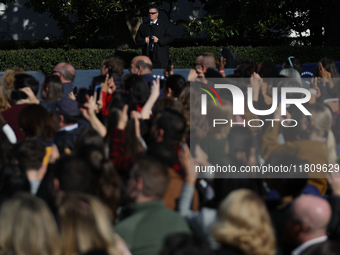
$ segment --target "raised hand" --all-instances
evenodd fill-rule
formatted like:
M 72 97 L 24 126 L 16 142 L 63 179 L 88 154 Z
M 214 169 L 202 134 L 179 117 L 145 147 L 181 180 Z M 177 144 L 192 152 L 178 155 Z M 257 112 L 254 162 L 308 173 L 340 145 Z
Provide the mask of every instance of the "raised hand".
M 24 104 L 22 103 L 34 104 L 38 104 L 40 103 L 36 96 L 35 95 L 30 87 L 26 87 L 19 89 L 19 90 L 23 92 L 27 95 L 27 99 L 22 99 L 21 98 L 20 103 Z
M 127 115 L 128 109 L 128 105 L 124 105 L 123 109 L 124 110 L 120 111 L 120 115 L 118 123 L 117 128 L 121 130 L 125 130 L 128 120 L 128 113 Z

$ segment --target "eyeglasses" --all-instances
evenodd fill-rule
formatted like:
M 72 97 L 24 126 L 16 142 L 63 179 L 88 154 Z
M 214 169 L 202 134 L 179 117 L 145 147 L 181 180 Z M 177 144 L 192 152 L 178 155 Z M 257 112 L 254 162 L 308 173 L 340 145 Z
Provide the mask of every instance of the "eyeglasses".
M 158 13 L 157 12 L 149 12 L 149 15 L 153 15 Z
M 288 56 L 288 60 L 292 68 L 294 68 L 293 64 L 292 63 L 291 59 L 295 57 L 294 56 L 290 56 L 289 58 Z

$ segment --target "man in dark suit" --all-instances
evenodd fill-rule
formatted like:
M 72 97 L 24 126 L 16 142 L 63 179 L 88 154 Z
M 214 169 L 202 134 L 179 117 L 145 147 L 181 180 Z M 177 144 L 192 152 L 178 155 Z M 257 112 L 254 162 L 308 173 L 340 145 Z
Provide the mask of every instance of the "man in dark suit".
M 326 200 L 320 197 L 311 195 L 301 195 L 296 198 L 292 205 L 291 212 L 290 214 L 291 218 L 287 223 L 286 228 L 286 238 L 291 241 L 298 245 L 291 253 L 293 255 L 299 255 L 303 254 L 314 245 L 319 244 L 327 240 L 327 227 L 330 221 L 332 212 L 331 206 L 329 204 Z
M 63 91 L 64 97 L 68 97 L 69 93 L 73 92 L 73 84 L 75 77 L 75 69 L 71 64 L 64 62 L 63 62 L 56 65 L 52 72 L 53 75 L 55 75 L 59 76 L 61 81 L 63 84 Z
M 172 31 L 168 23 L 163 22 L 158 19 L 159 12 L 157 7 L 149 7 L 149 15 L 150 21 L 144 23 L 140 26 L 136 36 L 136 43 L 142 47 L 142 55 L 148 56 L 151 60 L 153 64 L 153 68 L 165 68 L 167 64 L 169 56 L 169 45 L 173 40 Z

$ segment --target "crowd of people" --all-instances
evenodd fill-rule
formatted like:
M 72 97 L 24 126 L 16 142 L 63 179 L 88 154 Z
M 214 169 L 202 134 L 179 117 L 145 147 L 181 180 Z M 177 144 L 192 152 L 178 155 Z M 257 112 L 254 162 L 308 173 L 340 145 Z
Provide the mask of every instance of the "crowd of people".
M 301 79 L 302 61 L 291 56 L 284 62 L 280 74 L 274 64 L 269 62 L 255 63 L 244 61 L 235 70 L 233 75 L 225 76 L 223 60 L 216 61 L 213 54 L 205 53 L 197 57 L 194 67 L 186 78 L 174 73 L 171 65 L 164 70 L 165 80 L 155 79 L 152 74 L 153 62 L 146 56 L 137 56 L 130 61 L 130 74 L 123 76 L 125 63 L 119 56 L 109 56 L 103 60 L 99 76 L 93 77 L 87 89 L 74 89 L 75 69 L 71 64 L 62 62 L 56 65 L 51 75 L 46 76 L 42 84 L 19 68 L 8 69 L 1 79 L 0 90 L 0 254 L 35 255 L 131 254 L 138 255 L 213 254 L 272 255 L 276 254 L 309 255 L 340 254 L 340 176 L 338 162 L 340 154 L 340 84 L 337 80 L 340 76 L 334 61 L 328 58 L 321 59 L 316 68 L 315 76 L 308 79 Z M 298 107 L 289 106 L 286 116 L 281 116 L 280 107 L 270 116 L 255 116 L 245 105 L 245 114 L 234 116 L 231 94 L 221 94 L 221 105 L 214 105 L 215 111 L 238 122 L 251 119 L 296 119 L 299 123 L 293 128 L 280 127 L 279 122 L 260 126 L 220 126 L 214 129 L 209 123 L 214 116 L 200 117 L 201 92 L 190 86 L 190 82 L 205 78 L 224 78 L 243 79 L 240 88 L 245 94 L 251 86 L 253 104 L 256 109 L 270 109 L 273 102 L 272 88 L 295 87 L 310 90 L 311 99 L 304 105 L 312 115 L 303 115 Z M 218 163 L 238 167 L 265 164 L 284 166 L 327 165 L 329 172 L 323 176 L 304 173 L 298 176 L 288 173 L 281 178 L 250 176 L 236 178 L 224 173 L 223 179 L 197 175 L 194 166 L 210 166 Z M 288 82 L 276 83 L 274 78 L 291 78 Z M 39 90 L 42 98 L 36 98 Z

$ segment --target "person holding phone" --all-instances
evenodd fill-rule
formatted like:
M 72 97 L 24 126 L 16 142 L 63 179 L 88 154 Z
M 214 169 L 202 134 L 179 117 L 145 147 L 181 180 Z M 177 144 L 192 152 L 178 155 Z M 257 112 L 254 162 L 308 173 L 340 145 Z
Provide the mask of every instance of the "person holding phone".
M 116 86 L 113 78 L 111 74 L 111 77 L 110 74 L 106 74 L 106 77 L 104 83 L 101 83 L 101 93 L 102 111 L 101 109 L 102 115 L 102 119 L 104 123 L 108 115 L 108 109 L 110 101 L 112 97 L 116 90 Z
M 332 59 L 328 58 L 324 58 L 319 61 L 319 62 L 316 68 L 315 78 L 313 79 L 312 80 L 312 87 L 316 89 L 318 87 L 321 93 L 321 102 L 322 102 L 327 99 L 332 98 L 336 98 L 339 93 L 340 89 L 339 84 L 333 79 L 338 78 L 340 78 L 340 75 L 338 71 L 334 61 Z
M 14 89 L 11 93 L 11 99 L 16 103 L 12 107 L 6 110 L 1 112 L 1 114 L 7 123 L 13 130 L 17 138 L 17 141 L 20 141 L 24 139 L 25 135 L 20 129 L 18 122 L 18 116 L 22 109 L 23 109 L 30 103 L 35 103 L 39 104 L 39 100 L 36 98 L 39 88 L 39 83 L 33 76 L 26 74 L 17 74 L 15 76 Z
M 106 77 L 106 75 L 101 75 L 93 77 L 90 88 L 93 92 L 94 99 L 98 107 L 97 106 L 96 112 L 98 115 L 99 111 L 101 112 L 103 105 L 101 98 L 102 99 L 101 93 L 102 95 L 102 85 L 105 81 Z
M 125 63 L 123 59 L 122 59 L 118 56 L 108 56 L 103 60 L 101 70 L 100 68 L 101 74 L 102 75 L 106 76 L 104 75 L 108 74 L 113 77 L 114 82 L 116 87 L 116 92 L 120 93 L 122 89 L 121 88 L 122 79 L 124 72 Z

